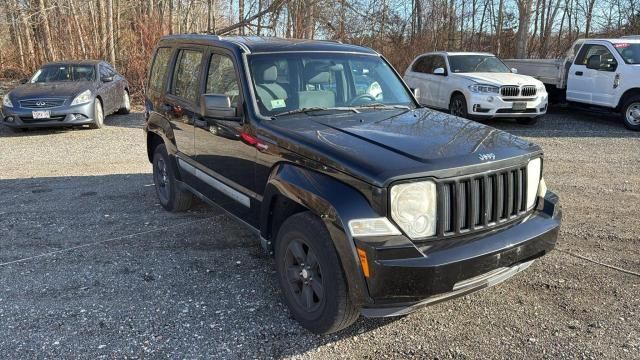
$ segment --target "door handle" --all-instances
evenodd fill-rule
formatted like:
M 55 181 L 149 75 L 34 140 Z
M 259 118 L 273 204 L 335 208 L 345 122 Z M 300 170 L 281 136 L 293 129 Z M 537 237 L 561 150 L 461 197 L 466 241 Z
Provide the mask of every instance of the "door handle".
M 583 72 L 581 71 L 577 71 L 576 70 L 575 75 L 580 76 L 584 75 L 583 74 Z

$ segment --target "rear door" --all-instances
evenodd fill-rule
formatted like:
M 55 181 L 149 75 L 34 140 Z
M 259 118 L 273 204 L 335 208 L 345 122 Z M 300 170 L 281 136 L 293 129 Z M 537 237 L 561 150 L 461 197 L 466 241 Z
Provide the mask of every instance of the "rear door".
M 195 156 L 195 141 L 194 122 L 198 120 L 199 106 L 199 97 L 201 89 L 202 79 L 202 65 L 204 58 L 204 49 L 197 47 L 191 47 L 187 48 L 177 48 L 175 63 L 171 75 L 171 79 L 168 93 L 160 103 L 159 110 L 171 123 L 178 151 L 189 157 Z
M 435 55 L 433 62 L 433 68 L 431 74 L 429 74 L 431 87 L 429 89 L 432 94 L 434 106 L 440 108 L 448 108 L 449 104 L 447 85 L 448 68 L 444 56 L 440 55 Z M 444 69 L 444 74 L 440 75 L 433 74 L 433 70 L 434 71 L 439 68 Z
M 427 75 L 432 71 L 434 55 L 425 55 L 416 60 L 406 75 L 405 80 L 410 87 L 414 89 L 419 89 L 419 93 L 418 100 L 421 104 L 433 107 L 437 106 L 433 97 L 430 91 L 431 85 L 431 78 Z

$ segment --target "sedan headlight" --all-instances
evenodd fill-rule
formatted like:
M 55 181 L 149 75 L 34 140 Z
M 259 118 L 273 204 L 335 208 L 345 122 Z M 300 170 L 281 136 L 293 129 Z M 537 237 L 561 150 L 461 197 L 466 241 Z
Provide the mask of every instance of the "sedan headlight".
M 78 105 L 90 102 L 92 99 L 92 94 L 90 90 L 86 90 L 75 97 L 71 104 L 72 106 L 74 105 Z
M 436 234 L 436 209 L 437 205 L 436 200 L 436 186 L 434 182 L 428 181 L 423 181 L 419 182 L 407 183 L 393 186 L 390 191 L 391 205 L 391 217 L 404 232 L 412 239 L 428 237 Z
M 495 93 L 495 94 L 499 93 L 499 87 L 491 85 L 485 84 L 473 84 L 475 85 L 471 85 L 468 87 L 471 92 L 478 93 Z
M 540 182 L 541 182 L 541 158 L 537 158 L 530 161 L 527 166 L 527 211 L 533 208 L 535 204 L 538 195 Z
M 13 105 L 10 99 L 8 94 L 5 94 L 3 98 L 3 106 L 5 107 L 12 108 L 13 106 Z

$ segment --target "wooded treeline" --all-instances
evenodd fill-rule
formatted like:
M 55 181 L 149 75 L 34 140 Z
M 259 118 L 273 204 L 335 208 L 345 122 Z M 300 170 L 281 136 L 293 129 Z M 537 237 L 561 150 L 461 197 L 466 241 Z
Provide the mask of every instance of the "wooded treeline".
M 209 33 L 328 39 L 369 46 L 382 53 L 402 72 L 417 53 L 435 50 L 489 51 L 503 57 L 560 57 L 574 40 L 581 37 L 612 36 L 640 33 L 640 0 L 501 0 L 175 0 L 0 0 L 0 77 L 18 77 L 30 74 L 44 62 L 63 59 L 98 58 L 110 61 L 128 78 L 137 90 L 142 87 L 152 49 L 160 36 L 172 33 Z

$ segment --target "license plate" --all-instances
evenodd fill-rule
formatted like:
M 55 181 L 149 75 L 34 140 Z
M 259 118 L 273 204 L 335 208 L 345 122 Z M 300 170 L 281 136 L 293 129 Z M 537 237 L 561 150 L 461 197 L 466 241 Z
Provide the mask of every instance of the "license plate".
M 36 119 L 49 119 L 50 117 L 50 111 L 33 111 L 32 114 L 33 118 Z
M 512 110 L 526 110 L 527 104 L 526 102 L 513 102 L 512 106 Z

